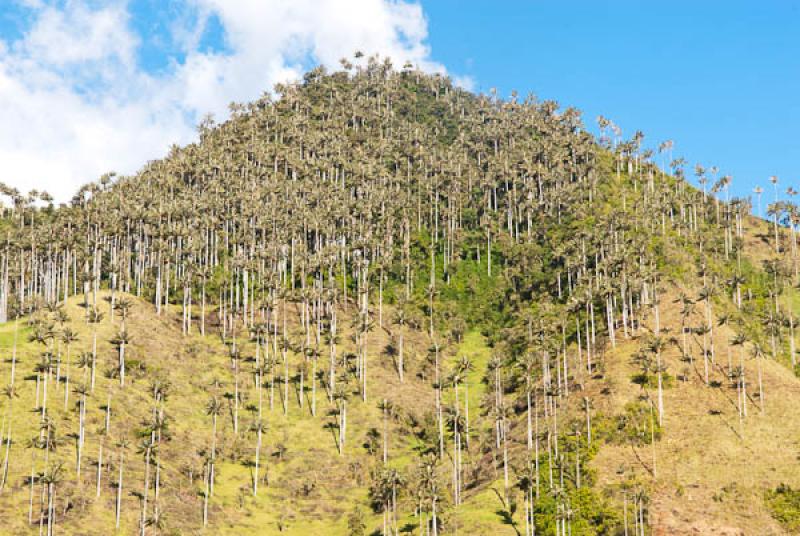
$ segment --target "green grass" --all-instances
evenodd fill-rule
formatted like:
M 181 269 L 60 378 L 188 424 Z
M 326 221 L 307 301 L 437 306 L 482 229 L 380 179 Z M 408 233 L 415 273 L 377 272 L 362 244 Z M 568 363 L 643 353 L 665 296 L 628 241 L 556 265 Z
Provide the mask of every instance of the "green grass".
M 118 379 L 107 375 L 117 361 L 117 349 L 109 342 L 119 328 L 119 318 L 111 319 L 105 302 L 101 302 L 107 317 L 97 326 L 98 342 L 97 386 L 87 398 L 87 426 L 81 481 L 75 479 L 75 441 L 68 436 L 77 430 L 76 394 L 71 393 L 66 411 L 63 404 L 64 384 L 48 383 L 48 412 L 64 442 L 49 457 L 64 464 L 64 479 L 59 485 L 59 496 L 79 502 L 57 522 L 64 532 L 113 533 L 115 487 L 120 438 L 127 438 L 131 444 L 125 455 L 123 510 L 120 533 L 134 532 L 138 526 L 144 475 L 143 456 L 138 451 L 142 431 L 153 406 L 150 383 L 157 377 L 168 381 L 171 386 L 164 408 L 168 419 L 169 439 L 165 437 L 160 454 L 162 469 L 161 509 L 165 512 L 165 533 L 250 534 L 347 534 L 347 517 L 357 504 L 364 511 L 368 535 L 382 526 L 382 515 L 370 509 L 367 493 L 370 471 L 380 466 L 380 456 L 370 455 L 363 446 L 370 428 L 382 429 L 382 418 L 376 402 L 383 396 L 400 402 L 402 409 L 420 414 L 432 408 L 433 387 L 412 373 L 421 366 L 425 337 L 414 333 L 408 334 L 409 370 L 404 385 L 399 383 L 391 361 L 382 354 L 388 336 L 378 329 L 372 334 L 369 353 L 372 396 L 364 404 L 355 390 L 348 403 L 348 434 L 344 457 L 339 455 L 333 431 L 325 426 L 336 421 L 325 391 L 319 385 L 317 394 L 318 416 L 311 416 L 308 400 L 301 409 L 291 385 L 287 416 L 283 414 L 281 400 L 282 384 L 276 381 L 274 407 L 269 410 L 269 388 L 263 390 L 264 418 L 268 426 L 263 438 L 260 475 L 269 474 L 269 483 L 261 482 L 257 498 L 251 493 L 255 435 L 247 430 L 255 415 L 243 407 L 239 413 L 240 434 L 235 435 L 228 405 L 218 418 L 218 455 L 216 491 L 210 501 L 208 529 L 202 530 L 203 456 L 211 443 L 211 421 L 204 408 L 213 394 L 221 399 L 235 387 L 227 349 L 215 332 L 202 337 L 196 332 L 183 338 L 176 310 L 157 317 L 149 304 L 136 300 L 127 327 L 133 338 L 127 350 L 128 363 L 139 361 L 145 368 L 141 376 L 129 371 L 125 388 L 119 388 Z M 28 493 L 26 475 L 30 473 L 33 450 L 25 447 L 26 440 L 37 435 L 40 414 L 33 411 L 36 385 L 33 368 L 44 348 L 26 339 L 29 329 L 21 320 L 18 341 L 16 387 L 21 397 L 14 400 L 9 485 L 0 499 L 1 534 L 18 534 L 27 531 Z M 473 424 L 479 429 L 483 374 L 490 352 L 481 333 L 469 331 L 454 355 L 469 354 L 475 367 L 467 379 Z M 411 477 L 418 462 L 417 439 L 406 430 L 402 419 L 390 423 L 389 439 L 390 465 Z M 86 324 L 78 297 L 68 302 L 69 326 L 80 336 L 72 349 L 72 358 L 91 348 L 93 325 Z M 500 523 L 493 511 L 483 512 L 480 502 L 464 507 L 463 530 Z M 247 405 L 257 402 L 248 360 L 240 361 L 240 389 Z M 401 526 L 416 526 L 413 497 L 401 494 Z M 13 323 L 0 324 L 0 352 L 9 357 L 13 341 Z M 104 469 L 99 500 L 94 493 L 96 462 L 101 442 L 104 446 Z M 111 393 L 111 433 L 103 439 L 104 410 Z M 0 361 L 0 383 L 9 381 L 10 360 Z M 239 339 L 241 354 L 246 358 L 254 354 L 253 344 Z M 35 472 L 44 470 L 43 452 L 36 450 Z M 39 518 L 39 485 L 34 490 L 34 518 Z M 347 333 L 343 334 L 340 352 L 352 351 Z M 71 386 L 81 374 L 73 363 Z M 287 447 L 283 459 L 276 457 L 279 445 Z M 188 468 L 193 469 L 194 484 L 189 484 Z M 297 363 L 300 357 L 290 352 L 291 363 Z M 325 370 L 327 359 L 320 359 L 320 371 Z M 0 409 L 5 416 L 6 400 L 1 400 Z M 306 384 L 306 396 L 310 398 L 310 384 Z
M 480 407 L 480 404 L 486 391 L 486 385 L 483 380 L 488 363 L 491 358 L 491 348 L 488 347 L 486 339 L 480 332 L 474 330 L 466 333 L 462 341 L 459 345 L 455 358 L 452 361 L 463 356 L 469 357 L 473 369 L 467 375 L 464 384 L 467 389 L 470 408 L 475 410 L 476 414 Z

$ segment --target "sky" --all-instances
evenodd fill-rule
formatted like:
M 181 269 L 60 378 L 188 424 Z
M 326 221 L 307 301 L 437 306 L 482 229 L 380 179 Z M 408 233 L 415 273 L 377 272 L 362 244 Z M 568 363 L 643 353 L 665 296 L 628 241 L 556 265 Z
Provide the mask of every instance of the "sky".
M 67 201 L 79 186 L 111 170 L 125 175 L 166 154 L 171 144 L 194 142 L 199 121 L 207 112 L 224 121 L 229 103 L 255 99 L 281 81 L 292 80 L 317 63 L 336 69 L 339 59 L 357 50 L 391 57 L 399 66 L 408 59 L 428 72 L 446 72 L 458 85 L 477 92 L 528 93 L 583 110 L 587 129 L 596 130 L 596 117 L 601 114 L 613 120 L 628 138 L 641 129 L 650 148 L 668 139 L 674 142 L 674 155 L 733 176 L 733 194 L 748 195 L 756 185 L 772 192 L 768 177 L 776 175 L 781 193 L 789 186 L 800 189 L 800 2 L 719 0 L 656 2 L 625 0 L 559 1 L 505 0 L 501 4 L 476 0 L 69 0 L 0 0 L 0 180 L 23 191 L 46 189 L 60 201 Z

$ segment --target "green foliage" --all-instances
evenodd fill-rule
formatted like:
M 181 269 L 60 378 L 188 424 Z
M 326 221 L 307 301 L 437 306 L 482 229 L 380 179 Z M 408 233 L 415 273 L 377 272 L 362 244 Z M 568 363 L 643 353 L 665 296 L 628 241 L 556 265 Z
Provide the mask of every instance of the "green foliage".
M 563 455 L 563 467 L 559 467 L 559 462 L 550 458 L 546 452 L 541 454 L 539 460 L 539 480 L 541 488 L 540 498 L 536 500 L 534 515 L 537 534 L 555 534 L 556 520 L 568 515 L 570 520 L 572 534 L 589 535 L 609 535 L 616 534 L 621 525 L 621 516 L 617 506 L 601 495 L 594 487 L 594 473 L 590 468 L 589 463 L 596 454 L 604 435 L 593 421 L 592 431 L 593 439 L 591 447 L 585 434 L 560 434 L 559 439 L 560 451 Z M 580 487 L 578 487 L 576 458 L 580 460 Z M 566 428 L 579 429 L 582 423 L 575 422 Z M 550 490 L 551 461 L 554 487 Z M 564 475 L 564 486 L 562 489 L 560 478 L 562 471 Z M 596 420 L 602 425 L 603 419 Z
M 347 522 L 348 536 L 363 536 L 366 529 L 366 524 L 363 510 L 357 505 L 348 516 Z
M 729 240 L 734 204 L 722 204 L 658 169 L 635 140 L 610 144 L 591 138 L 572 109 L 560 111 L 554 103 L 506 101 L 468 94 L 441 77 L 408 70 L 397 72 L 371 58 L 353 69 L 328 75 L 320 68 L 308 73 L 301 84 L 280 87 L 281 100 L 266 98 L 240 108 L 219 128 L 202 128 L 201 142 L 175 150 L 140 173 L 113 184 L 88 185 L 69 208 L 42 207 L 14 196 L 0 223 L 6 237 L 7 296 L 13 308 L 19 294 L 26 308 L 44 308 L 52 284 L 75 278 L 74 293 L 112 282 L 145 300 L 129 321 L 137 325 L 126 366 L 128 386 L 112 390 L 116 359 L 108 343 L 113 317 L 91 325 L 105 330 L 98 356 L 107 374 L 93 396 L 99 401 L 114 394 L 112 435 L 149 413 L 140 379 L 164 370 L 180 387 L 169 400 L 170 427 L 179 445 L 169 446 L 170 429 L 163 428 L 164 506 L 177 520 L 184 501 L 182 482 L 172 478 L 178 462 L 188 465 L 196 483 L 209 450 L 209 419 L 197 401 L 210 395 L 223 401 L 214 430 L 217 489 L 211 506 L 212 530 L 222 530 L 234 497 L 259 529 L 279 523 L 282 530 L 316 532 L 303 524 L 331 523 L 330 533 L 362 536 L 397 488 L 413 491 L 427 513 L 435 503 L 448 531 L 459 521 L 439 451 L 438 400 L 450 409 L 457 394 L 450 386 L 434 393 L 433 346 L 446 378 L 459 358 L 471 358 L 472 369 L 463 373 L 463 396 L 472 411 L 464 477 L 470 499 L 491 489 L 492 462 L 500 457 L 491 435 L 499 411 L 517 431 L 526 388 L 550 391 L 559 398 L 557 450 L 553 458 L 545 448 L 533 461 L 514 430 L 508 454 L 522 492 L 539 482 L 535 519 L 538 534 L 553 534 L 557 520 L 569 518 L 571 534 L 619 534 L 619 507 L 600 493 L 590 463 L 603 443 L 644 446 L 662 437 L 651 401 L 630 402 L 619 415 L 592 414 L 592 444 L 585 432 L 582 406 L 562 397 L 560 356 L 573 361 L 581 329 L 580 357 L 591 331 L 595 371 L 610 371 L 627 342 L 606 353 L 608 303 L 618 321 L 624 305 L 632 304 L 639 327 L 650 328 L 653 284 L 666 297 L 670 286 L 713 289 L 712 305 L 750 345 L 769 345 L 768 328 L 785 356 L 785 331 L 771 316 L 777 300 L 790 312 L 799 300 L 777 262 L 761 263 L 742 254 L 744 239 Z M 229 427 L 258 406 L 250 377 L 269 382 L 270 432 L 265 432 L 260 458 L 271 482 L 247 506 L 254 438 Z M 641 370 L 632 380 L 648 390 L 674 384 L 663 357 L 673 363 L 672 340 L 656 336 L 635 357 Z M 379 411 L 359 397 L 360 374 L 371 398 L 379 391 L 399 403 L 405 421 L 388 424 L 390 461 L 377 472 L 384 430 Z M 796 492 L 783 486 L 766 498 L 783 519 L 797 509 Z M 272 334 L 255 353 L 247 336 L 247 317 L 272 323 Z M 391 365 L 401 323 L 408 374 L 400 384 Z M 297 389 L 298 369 L 315 384 L 319 415 L 310 416 L 302 403 L 309 384 Z M 38 412 L 16 412 L 14 434 L 33 436 Z M 514 525 L 521 509 L 518 492 L 502 498 L 504 522 Z M 594 394 L 592 381 L 570 364 L 569 389 Z M 740 309 L 731 306 L 731 281 L 743 281 L 747 298 Z M 206 338 L 186 326 L 198 317 L 201 299 L 206 313 Z M 393 317 L 376 327 L 377 289 Z M 300 502 L 297 514 L 271 507 L 288 495 Z M 168 303 L 156 318 L 145 316 L 162 291 Z M 326 401 L 328 373 L 339 379 L 332 404 Z M 54 340 L 29 328 L 20 332 L 46 345 Z M 308 377 L 310 344 L 315 347 L 317 376 Z M 93 398 L 87 419 L 94 425 L 103 419 Z M 411 517 L 416 500 L 402 500 L 400 515 Z M 230 370 L 230 345 L 236 344 L 241 358 Z M 79 420 L 67 413 L 57 420 L 72 429 Z M 26 383 L 25 406 L 34 405 L 32 383 Z M 502 408 L 490 391 L 502 380 Z M 140 482 L 140 463 L 128 467 L 133 482 Z M 32 364 L 28 351 L 18 365 L 28 374 Z M 410 467 L 416 454 L 424 455 L 417 475 Z M 7 330 L 0 335 L 6 354 L 11 340 Z M 261 357 L 271 361 L 266 370 L 254 370 Z M 394 349 L 378 355 L 375 340 Z M 84 508 L 74 508 L 69 521 L 81 518 Z M 86 498 L 66 488 L 60 497 Z M 16 463 L 14 481 L 22 481 L 21 465 Z M 198 516 L 181 527 L 198 529 Z M 101 443 L 90 429 L 90 449 Z M 448 457 L 454 439 L 445 435 Z
M 648 388 L 649 389 L 658 389 L 658 375 L 654 373 L 639 372 L 631 376 L 631 381 L 639 386 Z M 670 374 L 666 372 L 662 372 L 662 388 L 666 389 L 674 386 L 675 378 Z
M 584 536 L 605 535 L 609 536 L 618 534 L 622 521 L 620 514 L 613 508 L 609 502 L 592 489 L 586 487 L 570 491 L 565 502 L 560 501 L 552 495 L 544 495 L 536 503 L 534 515 L 537 534 L 554 535 L 556 527 L 556 519 L 567 513 L 570 519 L 571 529 L 571 534 Z
M 642 401 L 636 401 L 626 404 L 623 413 L 611 417 L 603 415 L 596 417 L 594 421 L 598 438 L 616 444 L 650 445 L 654 438 L 657 442 L 661 437 L 663 428 L 659 425 L 655 409 L 650 403 Z
M 789 532 L 794 533 L 800 531 L 800 490 L 796 490 L 785 484 L 780 484 L 776 489 L 767 491 L 765 495 L 765 501 L 773 517 L 780 522 L 783 527 Z
M 380 448 L 381 434 L 376 428 L 372 427 L 367 431 L 366 440 L 363 446 L 371 455 L 375 455 L 379 452 Z

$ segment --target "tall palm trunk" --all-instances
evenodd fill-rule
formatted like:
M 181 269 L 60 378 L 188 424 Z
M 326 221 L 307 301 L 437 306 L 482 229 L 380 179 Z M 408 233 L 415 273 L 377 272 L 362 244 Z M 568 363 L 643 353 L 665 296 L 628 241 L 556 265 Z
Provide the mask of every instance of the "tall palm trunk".
M 262 441 L 262 432 L 261 427 L 258 427 L 257 432 L 257 440 L 255 456 L 254 479 L 254 483 L 253 492 L 254 496 L 257 496 L 258 490 L 259 473 L 260 453 Z
M 150 483 L 150 468 L 151 442 L 146 446 L 145 461 L 145 476 L 143 493 L 142 498 L 142 506 L 140 522 L 140 535 L 144 536 L 147 522 L 147 512 L 148 498 Z
M 118 477 L 116 504 L 115 526 L 118 530 L 120 526 L 121 509 L 122 505 L 123 479 L 124 455 L 123 450 L 120 450 L 120 461 Z

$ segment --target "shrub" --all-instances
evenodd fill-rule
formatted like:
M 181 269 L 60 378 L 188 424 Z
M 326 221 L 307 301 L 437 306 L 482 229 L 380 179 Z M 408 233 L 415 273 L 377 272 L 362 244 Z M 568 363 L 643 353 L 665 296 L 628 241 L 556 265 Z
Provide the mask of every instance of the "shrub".
M 773 517 L 780 522 L 787 531 L 793 533 L 800 531 L 800 490 L 796 490 L 787 485 L 782 483 L 774 490 L 767 491 L 765 495 L 765 501 Z

